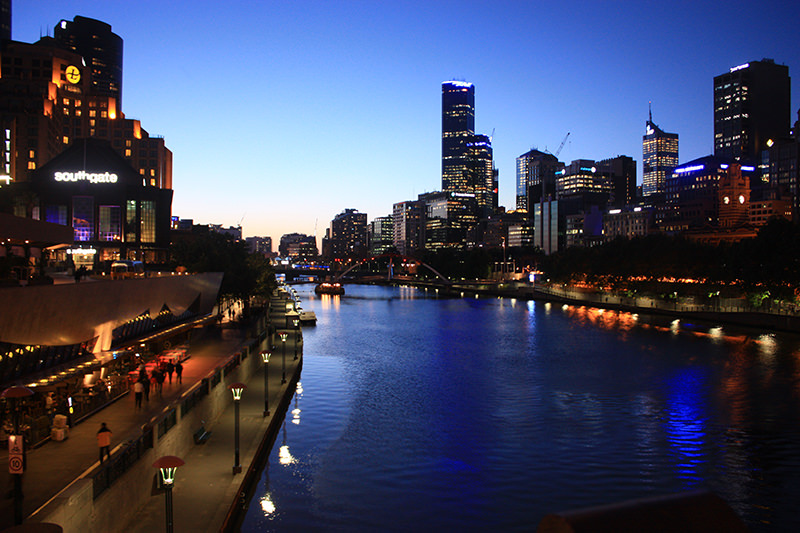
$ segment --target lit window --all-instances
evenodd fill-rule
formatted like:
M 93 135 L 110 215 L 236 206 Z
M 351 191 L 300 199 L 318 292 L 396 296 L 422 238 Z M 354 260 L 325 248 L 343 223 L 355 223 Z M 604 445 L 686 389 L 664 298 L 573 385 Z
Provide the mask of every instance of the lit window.
M 90 109 L 89 114 L 90 117 L 95 117 L 96 115 L 96 110 L 92 109 Z
M 68 136 L 64 136 L 63 139 L 63 144 L 69 144 L 69 138 Z
M 28 169 L 30 170 L 34 170 L 36 169 L 36 165 L 35 161 L 29 161 L 28 164 Z
M 130 149 L 126 149 L 125 152 L 125 157 L 131 157 L 131 151 Z
M 107 118 L 108 114 L 107 115 L 107 111 L 103 110 L 101 112 L 101 118 Z
M 29 152 L 29 158 L 35 158 L 35 150 L 32 150 L 32 148 Z

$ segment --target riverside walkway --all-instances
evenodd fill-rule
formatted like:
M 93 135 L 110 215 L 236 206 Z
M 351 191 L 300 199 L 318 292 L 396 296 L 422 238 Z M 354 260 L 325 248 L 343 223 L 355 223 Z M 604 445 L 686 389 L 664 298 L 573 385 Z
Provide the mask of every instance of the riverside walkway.
M 275 423 L 273 438 L 294 390 L 302 363 L 302 336 L 294 330 L 284 328 L 285 304 L 270 316 L 273 329 L 289 331 L 286 343 L 286 383 L 282 383 L 282 346 L 277 334 L 266 338 L 263 345 L 278 344 L 269 363 L 269 397 L 271 417 L 262 417 L 264 406 L 264 381 L 262 371 L 252 374 L 241 402 L 240 451 L 242 474 L 231 474 L 234 459 L 232 402 L 217 419 L 205 424 L 211 436 L 206 443 L 197 445 L 181 457 L 187 464 L 179 469 L 174 490 L 176 531 L 218 531 L 226 520 L 244 480 L 254 475 L 247 470 L 263 443 L 271 444 L 266 431 Z M 91 479 L 100 469 L 96 433 L 103 421 L 113 431 L 111 461 L 126 444 L 141 436 L 143 426 L 150 424 L 170 406 L 179 401 L 184 393 L 200 382 L 238 351 L 248 340 L 246 331 L 233 322 L 224 322 L 219 326 L 218 335 L 206 335 L 189 343 L 181 384 L 174 375 L 171 383 L 165 381 L 160 397 L 152 388 L 148 400 L 139 411 L 135 409 L 133 394 L 127 394 L 73 426 L 67 439 L 59 442 L 51 441 L 27 452 L 27 465 L 23 480 L 23 522 L 58 522 L 48 518 L 48 510 L 69 492 L 72 486 L 85 479 Z M 134 511 L 130 509 L 119 515 L 134 518 L 121 520 L 114 531 L 160 531 L 165 525 L 164 495 L 158 492 Z M 4 469 L 4 488 L 0 502 L 0 531 L 12 526 L 14 518 L 13 484 L 11 475 Z M 68 524 L 60 524 L 66 532 L 77 531 Z M 129 482 L 124 473 L 117 483 L 124 485 Z M 6 459 L 8 451 L 2 450 L 0 459 Z M 120 508 L 132 503 L 119 501 Z M 295 359 L 295 339 L 299 340 Z

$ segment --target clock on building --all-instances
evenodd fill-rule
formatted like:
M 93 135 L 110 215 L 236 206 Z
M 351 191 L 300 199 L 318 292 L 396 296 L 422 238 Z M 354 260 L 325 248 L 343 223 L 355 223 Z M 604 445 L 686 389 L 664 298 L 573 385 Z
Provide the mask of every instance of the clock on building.
M 75 65 L 67 66 L 65 73 L 66 80 L 73 84 L 77 84 L 81 78 L 80 70 Z

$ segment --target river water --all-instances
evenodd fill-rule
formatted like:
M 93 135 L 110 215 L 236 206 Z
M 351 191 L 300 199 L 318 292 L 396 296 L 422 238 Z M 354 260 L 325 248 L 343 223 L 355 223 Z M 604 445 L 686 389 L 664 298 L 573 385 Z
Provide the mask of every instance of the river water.
M 301 381 L 249 507 L 242 531 L 303 531 L 326 530 L 369 531 L 532 531 L 545 514 L 699 489 L 710 490 L 722 497 L 754 531 L 799 531 L 800 522 L 800 337 L 757 331 L 706 327 L 665 318 L 498 298 L 437 299 L 435 293 L 417 289 L 348 285 L 346 296 L 315 296 L 309 287 L 299 291 L 303 307 L 317 313 L 318 326 L 304 328 L 305 357 Z

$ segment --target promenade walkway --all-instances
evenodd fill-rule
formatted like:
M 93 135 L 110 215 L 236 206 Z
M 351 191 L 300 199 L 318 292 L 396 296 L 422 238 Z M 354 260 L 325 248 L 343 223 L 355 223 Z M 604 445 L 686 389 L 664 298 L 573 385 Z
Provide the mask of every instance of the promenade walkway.
M 99 467 L 96 433 L 103 421 L 113 431 L 112 456 L 129 441 L 140 437 L 143 426 L 159 415 L 167 405 L 205 377 L 222 362 L 238 351 L 246 340 L 244 330 L 238 328 L 236 323 L 222 323 L 219 337 L 209 335 L 190 341 L 188 350 L 189 359 L 184 362 L 183 381 L 180 385 L 174 376 L 171 384 L 166 380 L 160 397 L 151 389 L 149 399 L 140 410 L 135 410 L 133 394 L 127 394 L 71 428 L 69 438 L 61 442 L 49 441 L 27 453 L 27 465 L 23 480 L 23 514 L 25 522 L 38 521 L 37 511 L 78 479 L 92 477 Z M 232 475 L 234 454 L 233 437 L 233 404 L 214 424 L 205 427 L 213 433 L 207 443 L 195 446 L 190 454 L 184 458 L 187 466 L 180 468 L 174 492 L 177 531 L 218 531 L 245 474 Z M 272 417 L 263 418 L 264 402 L 263 374 L 257 372 L 249 384 L 241 404 L 240 462 L 246 472 Z M 292 330 L 286 341 L 286 369 L 287 383 L 281 384 L 282 345 L 275 349 L 270 364 L 270 396 L 271 412 L 275 416 L 280 399 L 296 381 L 302 358 L 294 360 L 295 336 Z M 150 531 L 164 529 L 164 495 L 156 495 L 139 512 L 131 524 L 120 524 L 119 531 Z M 0 531 L 14 525 L 13 478 L 5 467 L 2 474 L 4 483 L 0 506 Z M 0 461 L 7 463 L 7 450 L 0 450 Z M 280 331 L 283 324 L 284 311 L 276 321 Z M 190 490 L 198 491 L 184 496 Z

